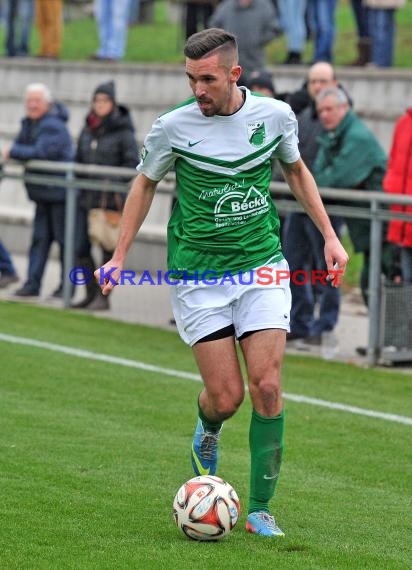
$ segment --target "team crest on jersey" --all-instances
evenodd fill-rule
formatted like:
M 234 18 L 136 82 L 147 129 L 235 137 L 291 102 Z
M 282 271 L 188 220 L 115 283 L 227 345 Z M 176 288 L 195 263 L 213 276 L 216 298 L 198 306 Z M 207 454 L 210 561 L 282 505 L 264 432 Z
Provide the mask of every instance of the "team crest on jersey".
M 143 144 L 143 146 L 141 150 L 141 160 L 143 163 L 146 157 L 148 152 L 145 146 Z
M 262 121 L 255 121 L 247 124 L 248 139 L 251 144 L 255 146 L 260 146 L 264 144 L 266 135 L 265 128 L 265 123 Z

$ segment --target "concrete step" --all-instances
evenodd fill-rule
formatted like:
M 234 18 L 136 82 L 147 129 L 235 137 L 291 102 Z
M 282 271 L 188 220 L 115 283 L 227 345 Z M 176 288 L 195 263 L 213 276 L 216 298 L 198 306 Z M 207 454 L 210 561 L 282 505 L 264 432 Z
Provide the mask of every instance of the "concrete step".
M 54 96 L 68 105 L 71 115 L 69 126 L 73 137 L 77 137 L 90 104 L 91 95 L 95 87 L 102 82 L 112 79 L 116 82 L 117 99 L 130 107 L 138 132 L 138 140 L 142 140 L 157 115 L 189 96 L 190 92 L 183 65 L 77 62 L 58 62 L 38 60 L 29 58 L 6 58 L 0 61 L 0 76 L 2 87 L 0 95 L 0 138 L 9 139 L 11 134 L 17 132 L 19 121 L 24 111 L 22 99 L 26 85 L 31 82 L 44 82 L 49 86 Z M 395 120 L 401 115 L 408 103 L 412 78 L 412 70 L 338 68 L 337 73 L 338 77 L 353 99 L 355 109 L 366 121 L 377 135 L 385 149 L 389 148 Z M 308 68 L 304 66 L 279 66 L 270 68 L 275 79 L 276 89 L 280 92 L 298 89 L 303 82 Z

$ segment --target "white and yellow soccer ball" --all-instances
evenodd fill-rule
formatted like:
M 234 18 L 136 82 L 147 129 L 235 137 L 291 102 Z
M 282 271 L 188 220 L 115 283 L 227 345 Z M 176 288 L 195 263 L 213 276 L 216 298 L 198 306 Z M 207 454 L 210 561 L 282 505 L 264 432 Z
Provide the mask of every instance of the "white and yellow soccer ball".
M 184 483 L 176 493 L 173 504 L 173 515 L 177 526 L 185 535 L 191 539 L 199 541 L 210 541 L 220 539 L 232 531 L 238 520 L 240 513 L 240 503 L 237 493 L 229 483 L 216 476 L 197 476 Z

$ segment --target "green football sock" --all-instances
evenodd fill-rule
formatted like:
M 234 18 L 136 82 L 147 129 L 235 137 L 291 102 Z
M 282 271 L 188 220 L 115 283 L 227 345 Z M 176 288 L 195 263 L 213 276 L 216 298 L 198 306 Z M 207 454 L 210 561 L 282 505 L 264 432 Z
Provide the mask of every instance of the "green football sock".
M 216 433 L 220 430 L 222 426 L 222 422 L 213 422 L 208 419 L 205 415 L 203 411 L 200 406 L 199 399 L 198 400 L 198 409 L 199 417 L 202 422 L 204 429 L 209 432 Z
M 269 512 L 269 502 L 274 495 L 279 476 L 282 457 L 283 445 L 284 419 L 284 410 L 278 417 L 264 417 L 253 410 L 251 419 L 249 435 L 249 442 L 251 457 L 251 467 L 250 490 L 249 506 L 248 513 L 259 511 Z

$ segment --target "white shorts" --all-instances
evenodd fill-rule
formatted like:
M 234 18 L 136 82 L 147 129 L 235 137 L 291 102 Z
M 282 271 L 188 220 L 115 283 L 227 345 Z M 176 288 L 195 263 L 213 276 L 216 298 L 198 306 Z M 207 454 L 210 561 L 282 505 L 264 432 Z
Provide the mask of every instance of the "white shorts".
M 183 341 L 191 346 L 206 336 L 231 325 L 234 326 L 236 338 L 241 337 L 245 332 L 267 329 L 281 329 L 290 332 L 290 322 L 291 296 L 289 281 L 289 267 L 286 260 L 282 260 L 277 263 L 268 264 L 259 268 L 226 278 L 223 283 L 221 278 L 216 278 L 217 284 L 209 284 L 203 280 L 182 282 L 171 287 L 171 298 L 172 308 L 178 331 Z

